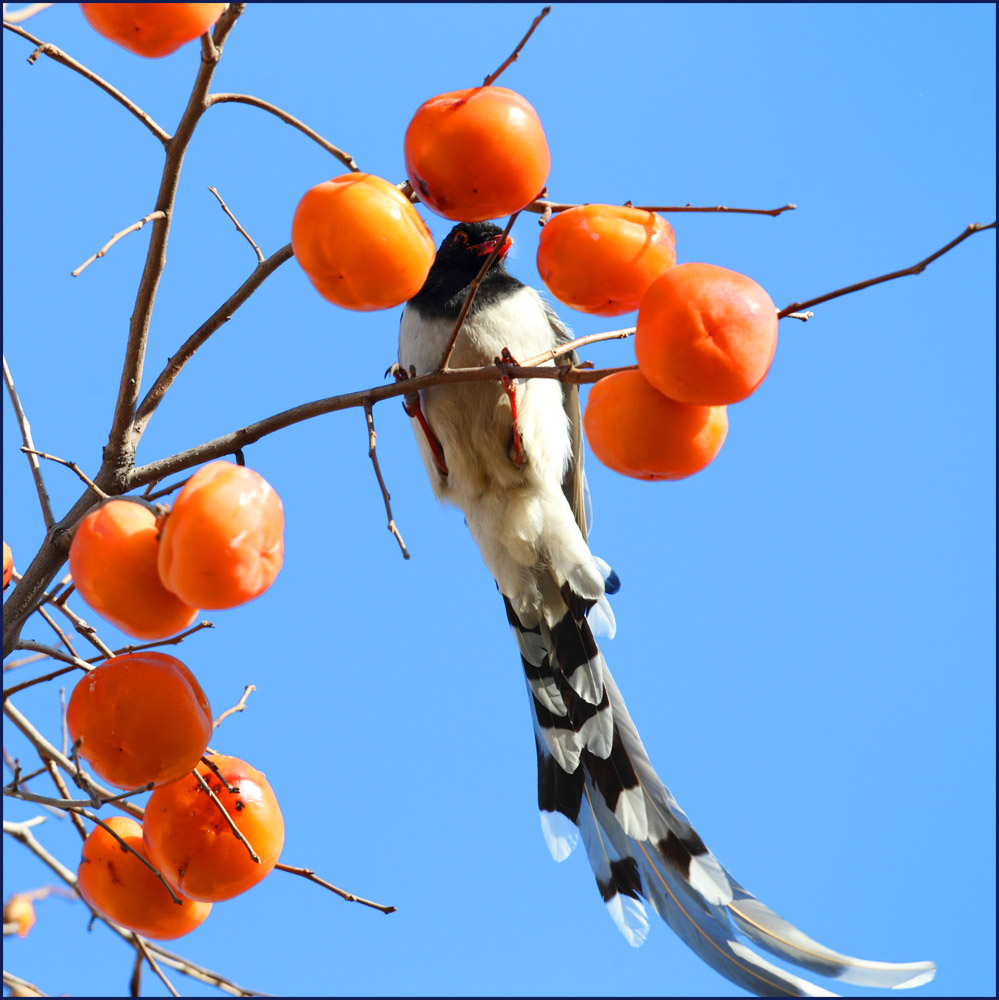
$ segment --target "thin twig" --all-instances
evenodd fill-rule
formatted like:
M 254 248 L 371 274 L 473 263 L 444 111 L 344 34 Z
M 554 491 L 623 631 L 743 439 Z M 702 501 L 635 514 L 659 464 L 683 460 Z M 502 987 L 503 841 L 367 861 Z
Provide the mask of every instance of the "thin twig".
M 236 704 L 223 712 L 213 723 L 213 729 L 217 729 L 225 719 L 231 715 L 244 711 L 246 706 L 246 702 L 250 694 L 256 690 L 256 685 L 250 684 L 245 686 L 243 694 Z M 210 764 L 208 765 L 214 769 L 214 765 Z
M 78 615 L 61 600 L 49 600 L 50 605 L 58 610 L 73 623 L 75 630 L 85 638 L 108 659 L 114 655 L 112 651 L 100 638 L 95 627 L 88 624 L 82 617 Z M 27 645 L 22 648 L 31 648 Z
M 79 655 L 67 636 L 44 607 L 39 605 L 37 612 L 56 634 L 62 646 L 64 646 L 71 655 L 79 659 Z
M 39 13 L 43 10 L 53 6 L 53 3 L 33 3 L 16 11 L 7 11 L 4 3 L 3 21 L 10 24 L 19 24 Z
M 109 499 L 109 495 L 99 488 L 93 482 L 80 468 L 75 462 L 69 461 L 48 453 L 36 450 L 30 447 L 24 446 L 20 450 L 27 454 L 33 454 L 38 457 L 60 464 L 70 469 L 93 491 L 103 500 Z
M 104 246 L 71 272 L 71 276 L 77 277 L 92 263 L 96 260 L 103 257 L 111 247 L 125 236 L 140 229 L 145 225 L 150 222 L 166 218 L 165 213 L 161 211 L 154 211 L 113 236 Z
M 518 211 L 511 215 L 501 236 L 496 238 L 496 244 L 488 255 L 479 272 L 471 283 L 464 302 L 439 363 L 436 371 L 444 372 L 448 371 L 448 365 L 461 329 L 477 293 L 479 287 L 489 269 L 503 250 L 508 236 L 520 212 Z
M 69 791 L 64 779 L 53 761 L 49 760 L 45 760 L 45 767 L 52 780 L 63 799 L 69 799 Z M 80 815 L 71 809 L 68 813 L 71 821 L 77 830 L 82 839 L 86 840 L 87 832 Z
M 293 874 L 298 875 L 324 887 L 338 895 L 348 902 L 356 902 L 375 909 L 386 914 L 396 912 L 397 908 L 393 906 L 377 903 L 347 892 L 320 878 L 311 869 L 292 866 L 278 862 L 274 868 Z
M 307 136 L 340 161 L 353 173 L 361 170 L 350 154 L 340 149 L 298 119 L 277 106 L 251 95 L 235 93 L 215 93 L 207 96 L 207 107 L 225 103 L 240 103 L 255 107 L 268 112 Z
M 179 997 L 180 995 L 161 969 L 151 953 L 144 938 L 133 931 L 132 937 L 136 948 L 143 956 L 149 964 L 151 968 L 168 990 L 172 996 Z
M 227 978 L 196 964 L 185 958 L 164 948 L 158 943 L 143 939 L 150 952 L 154 953 L 161 963 L 191 978 L 214 986 L 231 995 L 243 997 L 264 996 L 268 994 L 242 987 Z M 74 890 L 78 892 L 76 876 L 41 844 L 33 834 L 31 828 L 43 822 L 45 817 L 38 816 L 23 822 L 3 821 L 3 832 L 24 845 Z M 133 945 L 133 933 L 95 912 L 95 917 L 103 922 L 122 939 Z
M 134 427 L 137 434 L 142 434 L 160 402 L 184 366 L 213 333 L 226 323 L 237 310 L 275 269 L 294 256 L 290 242 L 256 266 L 251 274 L 235 292 L 192 334 L 169 360 L 137 408 Z
M 43 992 L 35 985 L 3 969 L 2 977 L 4 986 L 11 989 L 10 996 L 35 997 L 47 997 L 48 995 Z
M 204 629 L 214 629 L 214 623 L 204 620 L 185 631 L 170 638 L 139 644 L 131 644 L 112 651 L 111 655 L 115 657 L 148 649 L 152 649 L 170 645 L 177 645 L 193 634 Z M 91 663 L 98 663 L 109 658 L 106 656 L 89 658 L 86 662 Z
M 38 661 L 49 658 L 47 653 L 34 653 L 30 655 L 3 665 L 3 673 L 8 672 Z
M 56 521 L 51 506 L 51 501 L 42 475 L 41 468 L 36 455 L 32 454 L 34 447 L 29 423 L 15 387 L 6 359 L 4 354 L 3 361 L 3 372 L 5 384 L 13 407 L 24 445 L 30 451 L 26 452 L 39 499 L 46 529 L 51 528 Z
M 510 65 L 519 58 L 519 54 L 534 31 L 541 22 L 551 11 L 551 6 L 546 6 L 534 20 L 528 30 L 519 43 L 507 59 L 502 63 L 498 69 L 484 79 L 482 87 L 490 86 L 505 70 Z
M 228 207 L 214 186 L 209 186 L 208 190 L 215 196 L 223 210 L 253 249 L 255 253 L 259 263 L 263 263 L 265 258 L 259 247 L 242 226 Z
M 548 361 L 572 352 L 583 346 L 597 342 L 615 339 L 624 339 L 635 334 L 635 327 L 623 329 L 590 335 L 572 341 L 534 356 L 520 363 L 523 368 L 532 367 L 544 364 Z
M 194 769 L 193 774 L 201 787 L 209 796 L 222 814 L 236 838 L 245 846 L 251 858 L 255 863 L 260 864 L 261 860 L 245 836 L 234 821 L 218 796 L 213 792 L 205 779 L 198 771 Z
M 371 402 L 364 403 L 364 409 L 368 431 L 369 447 L 368 455 L 372 462 L 385 507 L 388 520 L 388 529 L 397 541 L 404 558 L 408 560 L 410 556 L 403 539 L 394 521 L 390 503 L 390 495 L 386 487 L 380 468 L 376 451 L 376 434 L 374 426 L 372 407 Z
M 235 795 L 239 794 L 241 788 L 230 783 L 224 775 L 219 767 L 212 758 L 216 752 L 209 747 L 206 751 L 206 754 L 202 756 L 201 761 L 215 776 L 224 786 L 229 793 Z
M 143 498 L 151 502 L 162 498 L 182 488 L 188 482 L 191 477 L 188 477 L 160 490 L 155 492 L 152 491 L 158 483 L 152 483 L 147 487 L 147 491 L 143 494 Z
M 977 223 L 968 225 L 962 233 L 935 252 L 912 266 L 841 288 L 821 296 L 801 302 L 792 303 L 778 313 L 778 318 L 784 318 L 803 311 L 812 306 L 900 277 L 919 274 L 931 263 L 975 233 L 996 228 L 996 221 L 986 224 Z
M 165 146 L 172 137 L 163 129 L 145 112 L 122 93 L 85 66 L 55 46 L 40 40 L 19 26 L 5 19 L 3 26 L 37 46 L 28 59 L 29 64 L 33 64 L 43 54 L 78 73 L 103 90 L 124 107 L 148 128 Z
M 641 211 L 668 213 L 710 213 L 766 215 L 772 217 L 776 217 L 785 212 L 795 210 L 797 206 L 790 202 L 781 207 L 770 209 L 742 208 L 719 205 L 711 206 L 674 205 L 654 206 L 634 206 L 628 203 L 624 207 L 633 207 Z M 525 207 L 523 211 L 549 216 L 563 212 L 576 207 L 581 207 L 581 203 L 559 203 L 540 198 Z

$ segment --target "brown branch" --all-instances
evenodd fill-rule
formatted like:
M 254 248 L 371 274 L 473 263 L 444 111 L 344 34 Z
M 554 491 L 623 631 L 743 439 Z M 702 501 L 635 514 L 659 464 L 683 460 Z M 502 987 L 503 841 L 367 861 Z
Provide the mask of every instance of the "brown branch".
M 172 996 L 177 997 L 181 996 L 163 972 L 152 955 L 145 939 L 133 931 L 132 933 L 133 942 L 136 948 L 142 955 L 149 964 L 151 968 L 165 986 Z
M 157 648 L 169 645 L 177 645 L 193 634 L 207 628 L 214 629 L 214 623 L 204 620 L 179 634 L 170 638 L 139 644 L 130 644 L 110 652 L 113 657 L 124 655 L 143 650 Z M 102 662 L 110 657 L 103 655 L 91 658 L 85 661 L 92 664 Z
M 485 260 L 479 272 L 471 283 L 463 305 L 437 368 L 437 371 L 444 372 L 448 371 L 448 365 L 461 329 L 483 279 L 486 273 L 503 250 L 505 242 L 520 211 L 511 215 L 501 236 L 497 238 L 496 244 Z
M 55 46 L 40 40 L 22 28 L 5 19 L 3 26 L 24 38 L 37 47 L 28 58 L 29 64 L 34 64 L 40 55 L 44 55 L 78 73 L 103 90 L 124 107 L 148 128 L 163 144 L 167 144 L 171 138 L 149 115 L 123 94 L 92 71 Z
M 141 430 L 134 426 L 150 325 L 155 298 L 166 263 L 166 250 L 183 160 L 198 121 L 208 107 L 207 96 L 226 38 L 243 10 L 243 4 L 230 4 L 216 23 L 213 34 L 213 58 L 209 59 L 204 52 L 193 88 L 175 134 L 166 145 L 167 153 L 154 210 L 163 213 L 163 217 L 154 222 L 145 263 L 129 325 L 128 338 L 111 429 L 102 469 L 118 477 L 132 466 Z
M 231 715 L 244 711 L 246 706 L 246 702 L 250 694 L 256 690 L 256 686 L 252 684 L 246 686 L 242 696 L 236 704 L 223 712 L 213 723 L 213 729 L 217 729 L 225 719 Z M 207 764 L 215 770 L 214 764 Z
M 33 997 L 47 997 L 48 995 L 43 992 L 35 985 L 3 969 L 2 977 L 3 981 L 3 985 L 11 990 L 10 996 Z
M 52 760 L 44 760 L 45 766 L 49 775 L 63 799 L 69 799 L 69 795 L 68 788 L 61 774 Z M 73 810 L 67 812 L 71 821 L 81 837 L 81 839 L 86 840 L 87 832 L 81 817 Z
M 249 235 L 239 222 L 223 200 L 214 186 L 209 186 L 208 190 L 215 196 L 223 210 L 250 245 L 255 253 L 259 263 L 264 263 L 264 257 L 256 242 Z
M 282 121 L 303 133 L 336 158 L 353 172 L 361 171 L 351 155 L 334 145 L 301 121 L 277 106 L 251 95 L 235 93 L 215 93 L 207 96 L 207 107 L 225 103 L 240 103 L 261 109 L 277 117 Z
M 149 951 L 156 955 L 161 963 L 191 978 L 211 985 L 231 995 L 243 997 L 268 996 L 264 993 L 242 987 L 227 978 L 194 963 L 162 947 L 158 943 L 143 939 Z M 33 835 L 31 828 L 44 821 L 44 817 L 36 817 L 20 823 L 3 820 L 3 832 L 26 847 L 74 890 L 78 892 L 76 875 L 50 853 Z M 134 946 L 133 932 L 125 929 L 95 912 L 95 917 L 103 922 L 122 939 Z
M 260 858 L 230 815 L 220 799 L 211 789 L 204 777 L 195 769 L 192 773 L 201 787 L 209 796 L 221 813 L 235 836 L 246 848 L 252 860 L 259 865 L 261 862 Z
M 374 426 L 372 407 L 370 401 L 363 404 L 367 424 L 369 445 L 369 457 L 372 462 L 385 507 L 388 520 L 388 530 L 396 539 L 402 552 L 403 557 L 408 560 L 410 556 L 400 533 L 395 523 L 390 504 L 390 495 L 386 487 L 380 468 L 376 452 L 376 434 Z
M 75 462 L 69 461 L 48 453 L 36 450 L 30 447 L 24 446 L 20 450 L 27 454 L 32 454 L 36 456 L 62 465 L 69 468 L 76 473 L 79 478 L 93 491 L 103 500 L 109 499 L 109 495 L 99 488 L 93 482 L 80 468 Z
M 33 653 L 16 661 L 11 661 L 3 665 L 2 671 L 5 673 L 20 668 L 34 662 L 49 658 L 47 653 Z
M 275 869 L 298 875 L 324 887 L 338 895 L 348 902 L 356 902 L 375 909 L 386 914 L 396 912 L 397 908 L 393 906 L 377 903 L 347 892 L 320 878 L 310 869 L 291 866 L 280 862 L 275 865 Z
M 127 488 L 134 489 L 167 476 L 194 467 L 212 459 L 233 453 L 236 448 L 243 448 L 274 432 L 327 413 L 364 406 L 365 402 L 374 403 L 437 385 L 479 381 L 499 381 L 505 376 L 517 378 L 550 378 L 573 384 L 591 384 L 617 372 L 635 369 L 635 365 L 601 369 L 587 369 L 580 367 L 533 367 L 505 364 L 501 368 L 493 364 L 481 368 L 455 369 L 418 376 L 396 384 L 384 385 L 302 404 L 186 450 L 134 469 L 128 477 Z
M 482 86 L 484 87 L 492 85 L 495 81 L 506 69 L 510 65 L 519 58 L 519 54 L 537 27 L 541 22 L 551 11 L 551 6 L 546 6 L 541 12 L 533 21 L 528 30 L 514 50 L 500 66 L 498 69 L 484 79 Z
M 960 235 L 929 256 L 909 267 L 847 286 L 821 296 L 801 302 L 794 302 L 778 312 L 778 319 L 789 317 L 793 314 L 801 312 L 809 307 L 900 277 L 919 274 L 931 263 L 955 247 L 973 234 L 990 229 L 996 229 L 996 221 L 986 224 L 977 223 L 968 225 Z
M 154 211 L 113 236 L 104 246 L 71 272 L 71 276 L 77 277 L 92 263 L 96 260 L 103 257 L 110 248 L 125 236 L 140 229 L 147 223 L 166 218 L 165 214 L 161 211 Z
M 61 645 L 65 647 L 72 656 L 79 658 L 79 655 L 66 635 L 48 612 L 43 606 L 39 606 L 37 613 L 52 629 L 56 633 Z
M 12 24 L 20 24 L 44 10 L 52 6 L 54 3 L 33 3 L 16 11 L 4 11 L 3 18 L 4 22 Z
M 527 368 L 542 365 L 548 361 L 572 352 L 583 346 L 602 341 L 617 339 L 625 339 L 635 334 L 635 327 L 585 336 L 541 353 L 521 362 L 521 366 Z
M 772 217 L 776 217 L 785 212 L 795 210 L 797 206 L 790 202 L 778 208 L 770 209 L 741 208 L 718 205 L 714 206 L 671 205 L 661 206 L 636 206 L 626 203 L 625 207 L 634 207 L 641 211 L 672 213 L 712 213 L 765 215 Z M 576 203 L 559 203 L 540 198 L 525 207 L 522 211 L 540 214 L 545 217 L 582 206 Z
M 85 620 L 70 609 L 63 601 L 55 600 L 50 600 L 49 603 L 58 610 L 73 623 L 75 630 L 85 638 L 108 659 L 114 655 L 110 649 L 100 638 L 95 627 L 88 624 Z
M 192 334 L 169 360 L 166 366 L 158 376 L 138 407 L 136 413 L 134 427 L 136 435 L 141 436 L 161 400 L 186 363 L 214 332 L 220 328 L 274 270 L 293 256 L 290 242 L 257 265 L 240 287 Z
M 29 423 L 20 400 L 4 355 L 3 360 L 3 373 L 5 383 L 16 417 L 28 458 L 40 504 L 46 529 L 50 529 L 56 521 L 51 507 L 51 501 L 41 472 L 41 468 L 36 456 L 31 453 L 34 447 Z

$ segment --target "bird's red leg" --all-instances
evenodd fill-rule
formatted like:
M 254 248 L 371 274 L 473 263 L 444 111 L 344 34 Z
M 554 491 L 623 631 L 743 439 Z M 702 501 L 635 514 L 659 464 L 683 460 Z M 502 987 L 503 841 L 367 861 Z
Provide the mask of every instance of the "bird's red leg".
M 438 438 L 431 428 L 422 409 L 420 393 L 417 391 L 404 394 L 403 405 L 404 410 L 411 419 L 416 419 L 426 438 L 438 470 L 444 476 L 449 476 L 449 470 L 445 460 L 443 448 Z M 415 369 L 411 366 L 409 373 L 401 365 L 395 364 L 390 370 L 398 383 L 411 377 L 415 377 Z
M 513 427 L 510 454 L 511 459 L 518 469 L 522 467 L 525 459 L 523 444 L 518 425 L 517 380 L 503 373 L 502 380 L 502 386 L 508 397 L 510 402 Z M 504 347 L 500 358 L 495 359 L 498 365 L 509 364 L 517 365 L 517 361 L 513 357 L 508 348 Z

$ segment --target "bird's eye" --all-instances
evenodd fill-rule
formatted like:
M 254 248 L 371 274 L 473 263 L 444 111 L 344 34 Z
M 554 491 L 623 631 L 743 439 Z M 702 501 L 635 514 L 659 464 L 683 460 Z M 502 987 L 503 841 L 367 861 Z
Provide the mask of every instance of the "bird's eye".
M 460 230 L 454 234 L 454 241 L 459 244 L 468 244 L 468 236 L 466 232 Z

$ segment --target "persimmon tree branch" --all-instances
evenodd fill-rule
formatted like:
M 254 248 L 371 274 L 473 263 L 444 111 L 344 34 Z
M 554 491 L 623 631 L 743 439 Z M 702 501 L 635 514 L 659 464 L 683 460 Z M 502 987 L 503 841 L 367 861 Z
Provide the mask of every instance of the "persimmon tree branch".
M 355 902 L 376 909 L 385 914 L 389 914 L 398 911 L 395 906 L 377 903 L 347 892 L 320 878 L 310 869 L 291 866 L 279 862 L 275 865 L 275 869 L 298 875 L 324 887 L 338 895 L 348 902 Z
M 224 212 L 233 223 L 238 231 L 246 240 L 254 251 L 259 264 L 264 262 L 264 256 L 257 244 L 242 226 L 228 207 L 214 186 L 209 186 L 208 190 L 215 196 Z
M 540 14 L 536 17 L 523 37 L 513 51 L 499 67 L 499 68 L 485 78 L 481 86 L 485 87 L 492 85 L 499 76 L 514 62 L 519 58 L 520 53 L 535 30 L 544 18 L 549 15 L 552 9 L 550 5 L 543 8 Z
M 996 228 L 996 220 L 986 224 L 976 223 L 968 225 L 962 233 L 926 258 L 909 267 L 844 287 L 809 300 L 790 304 L 778 313 L 778 318 L 784 318 L 818 304 L 900 277 L 919 274 L 931 263 L 976 233 Z
M 688 203 L 684 205 L 635 206 L 628 202 L 622 207 L 633 207 L 641 211 L 672 213 L 709 213 L 766 215 L 774 218 L 785 212 L 794 210 L 798 207 L 790 202 L 781 207 L 770 209 L 742 208 L 719 205 L 711 206 L 693 206 Z M 561 203 L 539 198 L 524 208 L 523 211 L 544 215 L 557 214 L 581 205 L 574 203 Z
M 157 377 L 136 410 L 133 432 L 140 438 L 158 405 L 185 365 L 212 334 L 222 327 L 272 273 L 294 255 L 289 243 L 259 263 L 243 283 L 180 347 Z
M 337 159 L 353 172 L 359 172 L 360 168 L 349 153 L 345 152 L 295 117 L 277 106 L 251 95 L 236 93 L 215 93 L 207 96 L 207 107 L 227 103 L 242 103 L 266 111 L 307 136 Z
M 40 55 L 44 55 L 78 73 L 104 91 L 124 107 L 144 125 L 164 145 L 170 141 L 170 135 L 145 112 L 121 92 L 88 68 L 54 45 L 40 40 L 18 25 L 5 18 L 3 26 L 37 46 L 28 58 L 29 64 L 34 64 Z
M 103 257 L 111 247 L 125 236 L 140 229 L 145 225 L 150 222 L 165 218 L 165 213 L 157 211 L 148 214 L 125 229 L 115 234 L 111 238 L 104 246 L 71 272 L 71 276 L 77 277 L 92 263 L 96 260 Z
M 50 497 L 46 488 L 37 455 L 33 452 L 34 446 L 29 422 L 22 405 L 4 355 L 3 360 L 3 371 L 4 381 L 11 401 L 35 484 L 46 529 L 51 528 L 55 520 L 52 510 Z
M 372 406 L 371 402 L 365 402 L 363 406 L 365 414 L 368 433 L 369 447 L 368 455 L 371 460 L 384 503 L 388 520 L 388 529 L 395 538 L 401 550 L 404 559 L 408 560 L 410 556 L 403 539 L 395 523 L 390 503 L 390 495 L 385 484 L 377 457 L 376 448 L 376 441 L 377 437 L 374 425 Z

